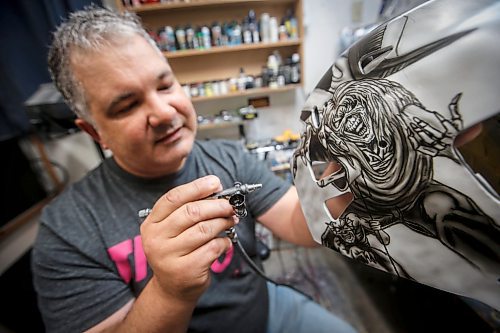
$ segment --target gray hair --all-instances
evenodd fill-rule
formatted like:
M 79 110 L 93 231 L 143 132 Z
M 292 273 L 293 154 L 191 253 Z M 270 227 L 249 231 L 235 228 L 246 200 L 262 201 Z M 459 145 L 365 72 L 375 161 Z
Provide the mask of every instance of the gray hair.
M 138 16 L 128 12 L 120 13 L 95 6 L 91 6 L 79 11 L 71 13 L 68 20 L 60 25 L 54 34 L 54 39 L 49 51 L 48 59 L 49 71 L 56 86 L 62 94 L 70 109 L 79 117 L 87 121 L 92 122 L 89 110 L 89 105 L 82 84 L 76 79 L 71 66 L 71 59 L 76 53 L 88 51 L 99 51 L 104 47 L 112 45 L 122 41 L 124 37 L 129 37 L 135 34 L 142 36 L 159 52 L 161 52 L 154 41 L 142 26 Z

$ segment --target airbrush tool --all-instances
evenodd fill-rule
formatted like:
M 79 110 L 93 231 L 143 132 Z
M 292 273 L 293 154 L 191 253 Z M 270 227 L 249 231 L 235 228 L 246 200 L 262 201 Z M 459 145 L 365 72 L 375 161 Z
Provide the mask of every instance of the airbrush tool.
M 233 187 L 217 192 L 207 197 L 206 199 L 227 199 L 233 207 L 236 216 L 241 217 L 245 217 L 247 214 L 245 199 L 246 194 L 250 193 L 262 187 L 262 184 L 243 184 L 239 182 L 235 182 Z M 151 208 L 146 208 L 138 211 L 139 218 L 143 219 L 147 217 L 151 212 Z
M 243 184 L 239 182 L 235 182 L 233 187 L 215 193 L 205 198 L 206 199 L 227 199 L 233 208 L 236 216 L 240 217 L 244 217 L 247 215 L 247 211 L 245 201 L 245 196 L 249 193 L 261 188 L 263 184 Z M 235 227 L 225 230 L 226 235 L 240 252 L 244 259 L 248 264 L 259 276 L 272 283 L 278 285 L 278 283 L 267 276 L 256 263 L 252 260 L 243 247 L 238 238 Z M 151 212 L 151 208 L 143 209 L 138 212 L 138 216 L 143 219 L 147 217 Z M 305 295 L 307 298 L 312 299 L 310 296 L 297 289 L 293 286 L 281 283 L 280 285 L 285 285 Z

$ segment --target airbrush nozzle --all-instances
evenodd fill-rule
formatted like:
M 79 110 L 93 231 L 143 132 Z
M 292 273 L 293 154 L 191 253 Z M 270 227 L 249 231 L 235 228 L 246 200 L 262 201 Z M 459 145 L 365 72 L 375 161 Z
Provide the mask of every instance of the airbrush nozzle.
M 245 185 L 241 185 L 240 188 L 243 194 L 251 193 L 252 192 L 258 189 L 262 188 L 262 184 L 243 184 Z

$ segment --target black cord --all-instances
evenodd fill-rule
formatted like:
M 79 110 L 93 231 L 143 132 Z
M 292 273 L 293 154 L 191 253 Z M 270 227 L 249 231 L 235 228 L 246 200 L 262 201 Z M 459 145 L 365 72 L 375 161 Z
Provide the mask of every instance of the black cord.
M 267 276 L 255 263 L 250 257 L 247 253 L 243 247 L 236 234 L 234 232 L 235 237 L 231 238 L 231 240 L 245 260 L 250 267 L 261 277 L 265 280 L 278 286 L 284 286 L 292 289 L 303 295 L 312 301 L 313 299 L 311 296 L 291 285 L 283 283 L 279 283 L 272 279 Z

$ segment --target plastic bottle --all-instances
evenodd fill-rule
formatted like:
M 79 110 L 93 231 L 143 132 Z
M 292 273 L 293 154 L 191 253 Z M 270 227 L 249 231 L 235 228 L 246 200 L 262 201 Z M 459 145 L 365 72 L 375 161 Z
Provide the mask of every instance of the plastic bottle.
M 186 44 L 188 49 L 194 49 L 195 47 L 194 48 L 195 33 L 193 28 L 189 25 L 187 25 L 185 30 L 186 36 Z
M 284 24 L 279 26 L 279 40 L 281 41 L 286 40 L 288 39 L 288 35 L 287 30 L 285 25 Z
M 279 38 L 279 33 L 278 22 L 276 17 L 270 17 L 269 22 L 269 38 L 270 42 L 278 42 Z
M 167 51 L 176 51 L 176 41 L 173 29 L 171 26 L 165 26 L 164 28 L 160 30 L 159 34 L 160 38 L 160 49 Z
M 185 30 L 179 27 L 177 27 L 175 33 L 177 41 L 178 47 L 181 50 L 183 50 L 187 48 L 186 41 L 186 35 Z
M 222 45 L 221 32 L 221 27 L 218 22 L 214 22 L 212 25 L 211 31 L 212 35 L 212 45 L 215 46 L 220 46 Z
M 292 83 L 296 83 L 300 82 L 300 56 L 298 53 L 294 53 L 292 56 L 291 69 L 292 69 L 291 74 L 291 81 Z
M 298 38 L 298 23 L 296 18 L 292 10 L 289 9 L 286 15 L 285 24 L 289 38 L 294 39 Z
M 199 49 L 202 49 L 204 45 L 203 36 L 203 32 L 202 34 L 201 28 L 198 28 L 196 32 L 196 37 Z
M 252 42 L 254 43 L 258 43 L 260 40 L 258 29 L 257 21 L 256 19 L 256 15 L 254 10 L 250 10 L 248 16 L 248 26 L 250 31 L 252 35 Z
M 270 17 L 268 13 L 264 13 L 261 15 L 260 24 L 260 36 L 261 41 L 265 43 L 270 42 Z
M 237 86 L 239 91 L 244 91 L 246 88 L 247 77 L 243 68 L 240 68 L 240 71 L 239 76 L 237 82 Z
M 242 30 L 240 25 L 235 20 L 233 23 L 233 41 L 232 45 L 238 45 L 242 44 Z
M 163 28 L 161 28 L 158 32 L 158 47 L 163 51 L 168 51 L 168 38 L 167 33 L 165 27 Z
M 203 48 L 207 49 L 211 48 L 211 43 L 210 30 L 207 26 L 203 26 L 201 29 L 203 44 Z
M 243 24 L 242 28 L 243 30 L 243 42 L 244 44 L 248 44 L 252 43 L 252 32 L 251 32 L 249 27 L 248 18 L 245 18 Z

